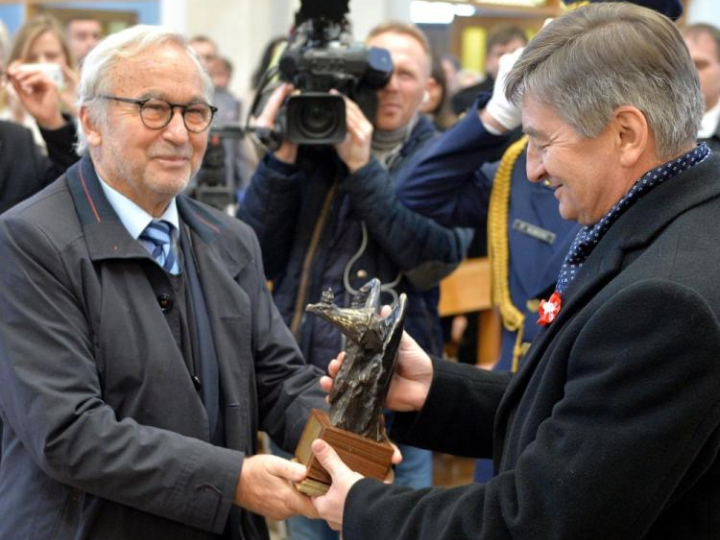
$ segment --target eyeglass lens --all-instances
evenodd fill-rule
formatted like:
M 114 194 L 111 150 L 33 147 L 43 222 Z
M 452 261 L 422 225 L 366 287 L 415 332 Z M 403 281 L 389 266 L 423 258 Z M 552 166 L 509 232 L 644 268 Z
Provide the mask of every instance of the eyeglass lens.
M 169 123 L 173 110 L 172 106 L 166 101 L 159 99 L 149 99 L 141 108 L 141 117 L 146 126 L 153 129 L 158 129 L 163 127 Z M 184 122 L 186 127 L 189 131 L 198 132 L 204 131 L 209 125 L 212 119 L 212 111 L 209 105 L 198 103 L 185 106 L 182 111 Z

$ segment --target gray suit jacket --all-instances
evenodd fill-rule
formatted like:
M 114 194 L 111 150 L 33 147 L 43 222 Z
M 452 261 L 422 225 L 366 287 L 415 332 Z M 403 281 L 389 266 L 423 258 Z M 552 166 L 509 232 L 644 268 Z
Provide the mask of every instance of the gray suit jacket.
M 196 262 L 209 313 L 217 356 L 224 410 L 226 448 L 210 445 L 207 415 L 147 277 L 168 279 L 140 243 L 131 238 L 103 195 L 89 158 L 85 158 L 54 184 L 0 217 L 0 287 L 4 291 L 0 309 L 0 411 L 7 428 L 0 471 L 0 538 L 146 539 L 209 538 L 229 527 L 233 538 L 267 538 L 264 519 L 231 506 L 244 456 L 255 454 L 257 429 L 265 430 L 282 446 L 292 451 L 311 407 L 324 405 L 317 380 L 319 372 L 304 363 L 295 343 L 274 306 L 265 284 L 258 244 L 250 229 L 239 221 L 182 196 L 177 199 L 181 218 L 190 228 Z

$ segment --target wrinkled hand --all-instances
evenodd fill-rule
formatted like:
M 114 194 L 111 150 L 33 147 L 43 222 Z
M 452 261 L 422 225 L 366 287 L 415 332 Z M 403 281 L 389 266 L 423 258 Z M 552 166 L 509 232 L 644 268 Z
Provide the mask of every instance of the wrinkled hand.
M 481 118 L 484 122 L 489 123 L 496 127 L 501 127 L 508 131 L 512 131 L 521 124 L 521 113 L 520 108 L 509 102 L 505 95 L 506 79 L 512 68 L 523 52 L 524 48 L 520 48 L 512 53 L 503 55 L 500 59 L 497 78 L 494 85 L 492 97 L 488 102 L 485 108 L 481 113 Z M 501 126 L 495 126 L 495 121 Z
M 23 70 L 18 69 L 22 62 L 16 61 L 9 66 L 7 71 L 9 79 L 22 105 L 36 120 L 40 126 L 46 129 L 57 129 L 63 126 L 65 122 L 60 113 L 60 101 L 57 87 L 41 71 Z
M 349 469 L 341 460 L 331 446 L 321 439 L 316 439 L 312 444 L 311 448 L 320 463 L 331 476 L 332 482 L 328 491 L 325 495 L 313 498 L 312 503 L 321 518 L 326 520 L 328 524 L 333 530 L 340 531 L 342 527 L 344 507 L 348 493 L 353 485 L 364 477 Z
M 388 409 L 403 412 L 420 410 L 425 403 L 433 377 L 433 369 L 431 360 L 421 347 L 404 331 L 399 345 L 397 366 L 390 385 L 385 404 Z M 320 385 L 326 392 L 330 392 L 335 378 L 345 357 L 345 353 L 340 353 L 336 358 L 330 361 L 328 368 L 328 376 L 321 377 Z
M 293 91 L 292 85 L 284 83 L 275 89 L 267 101 L 261 113 L 254 122 L 254 127 L 265 128 L 269 130 L 274 129 L 278 112 L 287 98 Z M 284 139 L 279 148 L 273 152 L 274 157 L 282 162 L 290 164 L 295 163 L 297 157 L 298 145 Z
M 360 109 L 356 103 L 344 96 L 343 96 L 346 106 L 346 117 L 347 133 L 344 141 L 335 146 L 339 157 L 346 165 L 351 173 L 355 172 L 370 161 L 373 130 L 373 126 Z
M 263 454 L 249 457 L 244 460 L 239 481 L 236 489 L 235 504 L 260 515 L 276 520 L 281 520 L 296 515 L 303 515 L 310 518 L 317 518 L 318 515 L 310 499 L 298 491 L 290 482 L 300 482 L 306 478 L 306 469 L 303 465 L 272 455 Z

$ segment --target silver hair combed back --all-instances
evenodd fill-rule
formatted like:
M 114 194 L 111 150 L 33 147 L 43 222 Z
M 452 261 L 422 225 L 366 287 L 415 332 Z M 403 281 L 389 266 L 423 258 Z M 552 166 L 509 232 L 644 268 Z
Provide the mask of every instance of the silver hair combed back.
M 626 105 L 634 106 L 644 114 L 656 141 L 658 156 L 669 158 L 683 151 L 695 141 L 704 111 L 704 103 L 695 68 L 679 31 L 669 19 L 654 11 L 627 3 L 599 3 L 578 8 L 551 22 L 532 39 L 508 76 L 505 90 L 509 99 L 519 106 L 525 94 L 550 107 L 566 122 L 584 137 L 594 137 L 601 133 L 618 107 Z
M 107 102 L 95 98 L 99 95 L 111 93 L 111 73 L 118 61 L 130 58 L 150 49 L 170 43 L 176 44 L 183 48 L 197 65 L 202 81 L 206 99 L 210 102 L 213 96 L 213 84 L 193 49 L 189 47 L 187 39 L 182 35 L 170 29 L 158 26 L 138 25 L 109 36 L 103 40 L 88 54 L 83 63 L 78 89 L 78 109 L 85 107 L 91 120 L 103 126 L 107 119 Z M 78 153 L 84 153 L 88 146 L 86 137 L 79 121 L 78 126 Z

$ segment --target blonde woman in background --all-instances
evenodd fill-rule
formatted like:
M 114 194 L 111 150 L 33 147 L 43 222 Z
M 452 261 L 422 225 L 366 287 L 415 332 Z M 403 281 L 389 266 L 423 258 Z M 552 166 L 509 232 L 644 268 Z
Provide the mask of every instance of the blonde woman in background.
M 18 91 L 30 92 L 38 77 L 45 77 L 54 83 L 58 90 L 58 96 L 62 113 L 76 117 L 75 101 L 78 76 L 75 61 L 66 42 L 61 28 L 55 19 L 45 15 L 39 15 L 28 20 L 18 31 L 13 40 L 8 61 L 10 71 L 20 70 L 28 74 L 23 79 Z M 11 120 L 31 129 L 37 144 L 44 148 L 45 143 L 32 116 L 28 114 L 15 93 L 16 89 L 6 85 L 0 99 L 0 119 Z

